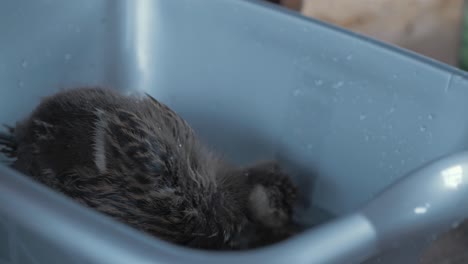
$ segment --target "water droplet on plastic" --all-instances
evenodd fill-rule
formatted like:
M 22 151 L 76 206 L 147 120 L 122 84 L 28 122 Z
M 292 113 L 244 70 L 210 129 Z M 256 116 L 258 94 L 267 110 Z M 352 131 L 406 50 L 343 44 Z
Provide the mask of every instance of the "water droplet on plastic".
M 316 86 L 320 86 L 323 85 L 323 80 L 315 80 L 314 82 Z
M 27 68 L 28 66 L 28 62 L 25 60 L 24 59 L 21 63 L 21 67 L 23 68 Z
M 389 114 L 391 114 L 395 112 L 395 108 L 393 107 L 391 107 L 388 111 Z
M 432 114 L 430 114 L 426 117 L 430 120 L 433 120 L 434 119 L 434 115 Z
M 298 96 L 301 94 L 301 90 L 297 89 L 293 91 L 293 96 L 297 97 Z
M 360 121 L 361 120 L 362 121 L 366 119 L 368 117 L 366 115 L 362 114 L 359 116 Z
M 346 60 L 349 60 L 347 61 L 352 60 L 353 56 L 354 55 L 349 54 L 351 55 L 346 56 Z
M 395 73 L 393 76 L 392 74 L 392 79 L 394 79 L 394 80 L 398 78 L 398 77 Z
M 182 146 L 182 144 L 178 144 L 178 147 L 181 148 Z
M 340 82 L 335 82 L 337 83 L 333 84 L 333 88 L 336 89 L 341 88 L 339 87 L 343 86 L 344 82 L 342 81 L 338 81 Z
M 425 132 L 427 129 L 427 127 L 423 125 L 421 125 L 419 129 L 420 129 L 421 132 Z
M 64 59 L 68 61 L 69 60 L 73 57 L 72 56 L 71 54 L 65 54 L 64 57 Z
M 364 139 L 366 140 L 364 141 L 369 141 L 370 139 L 369 135 L 365 135 Z
M 419 214 L 425 214 L 427 212 L 427 208 L 425 207 L 418 207 L 414 208 L 414 213 Z

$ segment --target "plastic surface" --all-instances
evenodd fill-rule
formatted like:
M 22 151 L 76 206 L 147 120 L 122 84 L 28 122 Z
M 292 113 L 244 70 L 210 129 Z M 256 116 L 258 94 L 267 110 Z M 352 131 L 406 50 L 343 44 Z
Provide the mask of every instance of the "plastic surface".
M 57 0 L 18 0 L 0 2 L 0 123 L 12 123 L 28 114 L 42 97 L 60 89 L 83 85 L 104 85 L 127 91 L 146 91 L 166 103 L 187 119 L 205 141 L 234 161 L 244 163 L 267 158 L 278 158 L 293 175 L 313 204 L 304 221 L 316 222 L 320 211 L 339 217 L 336 221 L 309 231 L 283 243 L 259 250 L 239 253 L 209 253 L 180 248 L 146 236 L 68 201 L 64 198 L 5 168 L 0 168 L 0 263 L 108 263 L 222 263 L 256 263 L 267 260 L 271 263 L 311 263 L 322 256 L 331 258 L 369 256 L 381 248 L 382 228 L 374 210 L 360 211 L 382 191 L 401 177 L 430 160 L 466 149 L 468 142 L 468 81 L 461 71 L 276 8 L 266 8 L 264 4 L 253 1 L 207 0 L 203 1 L 179 0 L 142 0 L 136 1 L 106 0 L 61 1 Z M 391 240 L 391 247 L 366 263 L 416 263 L 421 249 L 427 242 L 428 230 L 415 229 L 411 239 L 400 232 Z M 388 207 L 401 204 L 400 195 L 380 196 Z M 402 217 L 394 228 L 414 226 L 412 217 Z M 343 237 L 356 239 L 359 243 L 344 243 Z M 425 217 L 437 219 L 430 207 Z M 362 232 L 345 233 L 351 225 Z M 426 201 L 421 200 L 415 207 L 425 207 Z M 431 206 L 444 203 L 431 199 Z M 416 181 L 425 181 L 423 175 Z
M 386 191 L 371 201 L 362 211 L 377 232 L 376 237 L 380 240 L 379 245 L 384 248 L 405 240 L 411 239 L 420 233 L 435 234 L 448 229 L 465 219 L 468 215 L 468 152 L 452 155 L 424 166 L 420 169 L 413 172 L 393 185 L 389 186 Z

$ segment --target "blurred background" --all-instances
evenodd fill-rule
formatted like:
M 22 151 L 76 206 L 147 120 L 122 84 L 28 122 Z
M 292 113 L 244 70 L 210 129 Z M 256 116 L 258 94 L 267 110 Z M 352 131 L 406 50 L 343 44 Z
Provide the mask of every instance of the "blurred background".
M 405 48 L 451 65 L 467 70 L 466 45 L 463 40 L 464 25 L 464 0 L 459 0 L 266 0 L 297 11 L 306 16 L 315 18 L 350 30 L 383 41 Z

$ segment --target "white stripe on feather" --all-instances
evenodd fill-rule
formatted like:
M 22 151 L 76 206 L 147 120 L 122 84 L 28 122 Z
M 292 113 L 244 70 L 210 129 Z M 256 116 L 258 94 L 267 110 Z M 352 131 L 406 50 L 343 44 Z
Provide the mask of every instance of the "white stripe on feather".
M 107 165 L 105 147 L 105 137 L 107 122 L 104 117 L 104 113 L 101 109 L 97 109 L 96 113 L 97 119 L 95 126 L 94 139 L 94 162 L 100 173 L 105 173 L 107 170 Z

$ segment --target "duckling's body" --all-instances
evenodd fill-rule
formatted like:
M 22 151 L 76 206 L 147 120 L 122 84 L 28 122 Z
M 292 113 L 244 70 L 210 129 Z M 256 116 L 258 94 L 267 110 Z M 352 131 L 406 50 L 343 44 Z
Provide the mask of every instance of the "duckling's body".
M 12 140 L 3 140 L 9 148 L 9 153 L 16 158 L 13 167 L 77 201 L 139 229 L 174 243 L 209 249 L 225 249 L 239 247 L 237 239 L 246 228 L 281 229 L 289 224 L 296 194 L 295 189 L 289 178 L 273 163 L 245 169 L 236 168 L 228 164 L 200 144 L 189 125 L 172 110 L 148 96 L 141 98 L 125 96 L 111 90 L 95 88 L 81 88 L 62 92 L 45 99 L 29 117 L 12 129 Z

